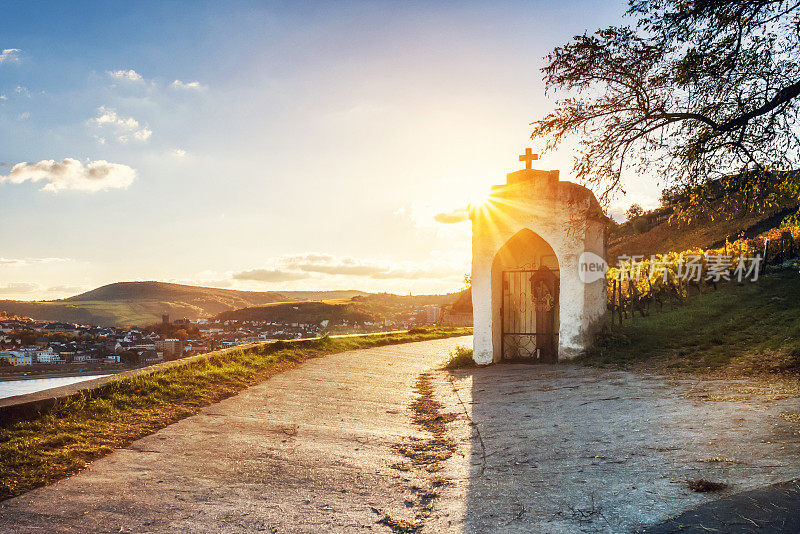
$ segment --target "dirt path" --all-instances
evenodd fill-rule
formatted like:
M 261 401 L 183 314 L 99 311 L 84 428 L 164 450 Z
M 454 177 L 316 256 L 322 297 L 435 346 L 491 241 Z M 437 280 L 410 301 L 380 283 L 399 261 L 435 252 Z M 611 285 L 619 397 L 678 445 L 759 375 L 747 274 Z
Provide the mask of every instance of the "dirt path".
M 800 476 L 800 427 L 779 414 L 798 411 L 798 399 L 751 396 L 743 383 L 723 392 L 718 384 L 558 366 L 502 365 L 450 373 L 437 370 L 453 347 L 471 343 L 468 337 L 348 352 L 311 360 L 97 461 L 81 474 L 0 504 L 0 532 L 406 532 L 416 530 L 423 532 L 625 532 L 660 523 L 699 505 L 744 491 Z M 687 478 L 726 482 L 730 488 L 718 494 L 695 494 L 686 487 Z

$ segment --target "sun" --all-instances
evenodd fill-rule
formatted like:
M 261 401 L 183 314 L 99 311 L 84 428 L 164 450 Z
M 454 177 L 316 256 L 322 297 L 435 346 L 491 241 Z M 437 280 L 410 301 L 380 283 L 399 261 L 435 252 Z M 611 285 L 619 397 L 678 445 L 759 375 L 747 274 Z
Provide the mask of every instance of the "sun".
M 467 203 L 470 208 L 479 208 L 486 205 L 489 200 L 490 194 L 489 188 L 482 184 L 471 186 L 467 192 L 466 190 L 467 198 Z

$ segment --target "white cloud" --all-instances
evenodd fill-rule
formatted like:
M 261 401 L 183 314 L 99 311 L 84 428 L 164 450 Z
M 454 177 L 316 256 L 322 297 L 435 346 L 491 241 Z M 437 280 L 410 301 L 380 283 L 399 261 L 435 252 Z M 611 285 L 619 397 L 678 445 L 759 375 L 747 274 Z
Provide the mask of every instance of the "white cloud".
M 307 273 L 287 271 L 279 269 L 254 269 L 235 273 L 231 276 L 234 280 L 267 282 L 276 283 L 301 280 L 310 277 Z
M 36 182 L 43 181 L 47 182 L 41 190 L 55 193 L 64 190 L 72 190 L 93 192 L 112 189 L 124 189 L 131 185 L 136 177 L 136 171 L 127 165 L 111 163 L 103 160 L 81 162 L 77 159 L 67 158 L 60 162 L 52 160 L 45 160 L 38 162 L 23 162 L 15 164 L 7 176 L 0 175 L 0 184 L 7 182 L 14 184 L 20 184 L 27 181 Z
M 8 97 L 4 94 L 0 94 L 0 101 L 8 100 Z
M 185 158 L 187 155 L 187 151 L 183 149 L 175 148 L 177 149 L 173 149 L 169 152 L 175 157 L 180 158 Z
M 20 85 L 18 85 L 15 89 L 15 91 L 18 95 L 23 96 L 27 98 L 31 98 L 31 96 L 30 92 L 28 88 Z
M 125 119 L 119 116 L 118 115 L 115 110 L 102 106 L 98 108 L 98 116 L 89 120 L 97 126 L 114 125 L 127 130 L 132 130 L 139 127 L 138 121 L 131 117 Z
M 39 288 L 38 284 L 32 283 L 10 283 L 6 284 L 0 285 L 0 295 L 6 295 L 21 294 L 30 293 L 35 291 Z
M 30 118 L 30 112 L 27 112 L 27 111 L 18 115 L 18 120 L 23 121 L 21 120 L 26 120 Z
M 8 63 L 15 62 L 19 62 L 19 53 L 22 51 L 19 49 L 10 48 L 12 49 L 3 49 L 0 53 L 0 64 L 8 62 Z
M 136 81 L 142 81 L 143 77 L 133 69 L 126 70 L 120 69 L 121 70 L 106 71 L 107 75 L 115 79 L 121 80 Z
M 125 118 L 121 116 L 113 109 L 101 106 L 97 109 L 98 115 L 88 121 L 90 125 L 100 128 L 109 128 L 113 130 L 117 133 L 117 140 L 122 143 L 128 143 L 131 134 L 135 140 L 144 142 L 148 141 L 152 134 L 152 130 L 146 126 L 140 128 L 139 122 L 132 117 Z
M 469 220 L 469 213 L 467 209 L 459 208 L 448 212 L 437 213 L 434 217 L 434 221 L 444 224 L 453 224 L 463 222 Z
M 197 81 L 185 82 L 176 79 L 172 82 L 171 87 L 176 89 L 199 90 L 203 90 L 207 88 L 207 87 L 201 84 Z
M 47 288 L 46 291 L 50 293 L 68 294 L 71 295 L 77 294 L 85 289 L 83 286 L 57 285 L 59 286 L 52 286 Z
M 380 280 L 396 279 L 401 280 L 414 280 L 425 279 L 446 280 L 459 279 L 463 274 L 463 267 L 453 265 L 440 261 L 414 262 L 391 262 L 364 260 L 351 257 L 317 253 L 311 253 L 280 257 L 273 261 L 268 267 L 238 272 L 232 275 L 233 280 L 248 280 L 266 282 L 282 282 L 306 279 L 314 275 L 359 277 Z
M 146 141 L 150 138 L 152 134 L 152 130 L 150 130 L 150 129 L 146 127 L 142 129 L 137 131 L 133 134 L 135 139 L 142 141 Z
M 39 258 L 6 258 L 0 257 L 0 267 L 9 266 L 28 266 L 36 264 L 66 262 L 70 261 L 70 259 L 53 257 Z

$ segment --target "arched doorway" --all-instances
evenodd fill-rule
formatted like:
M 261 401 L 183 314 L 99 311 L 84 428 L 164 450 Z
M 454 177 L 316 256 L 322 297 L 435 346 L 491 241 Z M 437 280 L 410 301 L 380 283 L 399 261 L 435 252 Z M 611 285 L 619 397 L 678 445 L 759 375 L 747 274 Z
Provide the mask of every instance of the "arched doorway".
M 534 363 L 552 363 L 558 360 L 559 305 L 560 285 L 559 265 L 555 252 L 545 240 L 531 230 L 523 229 L 508 240 L 495 256 L 492 267 L 492 300 L 494 361 L 522 361 Z

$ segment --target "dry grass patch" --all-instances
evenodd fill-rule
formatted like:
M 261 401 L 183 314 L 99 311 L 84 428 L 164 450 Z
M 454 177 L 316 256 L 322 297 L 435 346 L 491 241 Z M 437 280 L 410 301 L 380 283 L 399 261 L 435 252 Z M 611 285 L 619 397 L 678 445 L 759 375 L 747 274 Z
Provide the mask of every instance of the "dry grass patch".
M 732 459 L 722 456 L 715 456 L 703 458 L 697 461 L 704 463 L 737 463 L 736 460 Z
M 769 400 L 777 400 L 800 397 L 800 382 L 788 379 L 774 380 L 768 380 L 761 378 L 754 378 L 751 383 L 744 384 L 738 383 L 719 383 L 698 392 L 687 393 L 685 397 L 698 399 L 711 402 L 738 402 L 756 399 Z
M 402 519 L 393 517 L 385 513 L 376 523 L 386 526 L 391 529 L 393 533 L 400 534 L 408 534 L 417 532 L 423 527 L 422 523 L 416 522 L 412 522 Z
M 410 406 L 412 423 L 423 431 L 423 437 L 410 437 L 394 447 L 405 459 L 404 463 L 393 464 L 393 468 L 405 471 L 418 476 L 426 482 L 425 486 L 413 485 L 408 489 L 416 498 L 416 523 L 403 524 L 394 527 L 386 523 L 395 532 L 414 532 L 423 526 L 425 521 L 433 511 L 433 503 L 439 496 L 439 489 L 453 483 L 443 477 L 432 475 L 442 470 L 444 463 L 453 456 L 457 448 L 455 441 L 448 434 L 448 425 L 456 419 L 457 414 L 442 412 L 444 406 L 434 396 L 434 377 L 429 373 L 422 373 L 418 378 L 414 388 L 416 397 Z M 414 507 L 414 500 L 407 499 L 405 504 L 411 503 Z M 455 352 L 464 351 L 464 347 L 459 347 Z M 409 527 L 416 530 L 401 530 Z
M 796 424 L 800 424 L 800 412 L 784 412 L 778 415 L 788 422 Z

